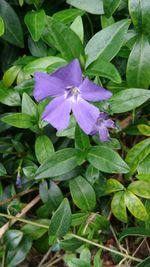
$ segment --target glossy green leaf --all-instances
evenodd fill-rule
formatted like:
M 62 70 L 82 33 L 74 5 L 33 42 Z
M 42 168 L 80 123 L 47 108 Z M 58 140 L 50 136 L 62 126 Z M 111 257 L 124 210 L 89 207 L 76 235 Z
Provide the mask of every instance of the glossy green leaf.
M 140 162 L 146 158 L 146 157 L 150 152 L 150 138 L 146 139 L 138 143 L 130 149 L 126 157 L 126 161 L 127 163 L 130 167 L 130 171 L 128 175 L 129 176 L 133 174 L 136 170 Z
M 129 0 L 129 10 L 132 20 L 133 23 L 136 28 L 139 32 L 149 33 L 150 31 L 150 2 L 146 0 Z
M 108 18 L 109 17 L 112 15 L 119 5 L 121 1 L 122 0 L 103 0 L 105 14 Z
M 40 38 L 44 29 L 46 22 L 46 15 L 44 10 L 43 9 L 36 11 L 32 11 L 28 12 L 25 16 L 25 23 L 32 37 L 32 38 L 34 41 L 38 41 Z
M 94 267 L 102 267 L 102 262 L 100 258 L 101 256 L 101 249 L 99 249 L 96 253 L 94 257 Z
M 43 236 L 48 230 L 49 229 L 47 229 L 43 227 L 43 228 L 39 226 L 29 224 L 25 224 L 21 229 L 21 230 L 24 234 L 29 236 L 34 240 L 36 240 Z M 46 219 L 40 219 L 33 222 L 35 222 L 35 223 L 47 226 L 49 225 L 50 220 Z
M 37 117 L 37 107 L 35 103 L 28 94 L 24 93 L 23 92 L 22 101 L 22 113 L 23 113 L 33 116 L 33 117 Z
M 67 0 L 67 3 L 75 7 L 93 14 L 102 14 L 104 13 L 103 6 L 103 1 L 101 0 L 93 0 L 92 2 L 89 0 Z
M 83 260 L 75 258 L 71 259 L 68 263 L 69 265 L 67 266 L 72 267 L 91 267 L 91 264 Z
M 149 126 L 145 124 L 139 124 L 137 127 L 141 134 L 145 135 L 146 136 L 150 136 L 150 126 Z
M 1 37 L 4 33 L 4 22 L 2 17 L 0 15 L 0 35 Z
M 22 262 L 26 257 L 31 248 L 32 244 L 32 239 L 27 236 L 25 236 L 22 240 L 18 247 L 14 250 L 8 251 L 6 259 L 6 263 L 7 267 L 12 267 L 16 266 Z
M 150 174 L 150 154 L 148 154 L 139 164 L 137 169 L 139 174 L 141 173 L 144 174 Z
M 73 169 L 77 166 L 76 155 L 76 150 L 72 148 L 67 148 L 60 150 L 55 153 L 52 154 L 47 161 L 42 164 L 37 171 L 35 175 L 35 179 L 39 179 L 49 177 L 54 177 L 65 174 Z
M 130 87 L 143 88 L 147 89 L 149 87 L 150 81 L 150 45 L 147 37 L 143 35 L 136 41 L 136 42 L 130 54 L 127 65 L 127 71 L 126 75 L 129 88 Z
M 139 198 L 134 195 L 131 191 L 127 190 L 126 191 L 124 194 L 125 199 L 125 203 L 128 209 L 131 213 L 134 216 L 139 219 L 139 220 L 146 221 L 146 220 L 148 216 L 147 212 L 145 207 Z
M 116 218 L 123 222 L 127 223 L 128 218 L 127 217 L 126 207 L 125 202 L 124 195 L 124 191 L 120 191 L 122 192 L 117 192 L 114 196 L 111 203 L 111 208 L 112 212 Z
M 32 117 L 30 115 L 21 113 L 11 113 L 13 114 L 5 115 L 5 116 L 1 118 L 1 122 L 2 121 L 12 126 L 19 128 L 24 128 L 24 129 L 32 127 L 34 123 Z
M 61 237 L 65 235 L 68 231 L 71 224 L 71 211 L 69 203 L 69 201 L 65 198 L 60 205 L 53 215 L 51 219 L 51 221 L 49 227 L 49 244 L 53 243 L 53 239 L 54 241 L 57 237 Z
M 5 28 L 5 32 L 2 36 L 3 39 L 14 45 L 18 46 L 22 48 L 24 45 L 22 29 L 19 18 L 14 10 L 5 0 L 1 0 L 0 3 L 0 15 L 2 18 L 4 22 Z
M 48 57 L 44 57 L 34 60 L 26 65 L 24 68 L 24 70 L 25 72 L 31 74 L 35 74 L 33 73 L 37 71 L 42 72 L 46 72 L 46 69 L 53 64 L 59 62 L 61 62 L 65 64 L 67 62 L 61 58 L 57 57 L 50 56 Z
M 115 66 L 111 63 L 107 62 L 100 58 L 98 58 L 98 59 L 89 65 L 85 72 L 85 74 L 90 75 L 99 76 L 107 78 L 117 83 L 121 83 L 121 77 L 118 71 Z
M 0 176 L 3 176 L 7 174 L 6 170 L 2 163 L 0 163 Z
M 43 39 L 51 48 L 51 46 L 55 47 L 67 61 L 69 61 L 75 58 L 79 58 L 80 56 L 84 54 L 83 47 L 83 46 L 79 38 L 69 27 L 58 21 L 53 18 L 49 17 L 48 18 L 47 26 L 43 34 Z
M 23 237 L 23 232 L 18 230 L 9 230 L 5 233 L 4 238 L 4 240 L 8 250 L 12 250 L 16 248 L 19 244 L 21 241 Z
M 16 78 L 21 68 L 21 67 L 17 65 L 16 67 L 15 65 L 11 67 L 4 73 L 3 80 L 3 82 L 6 87 L 10 87 L 12 85 Z
M 94 184 L 99 178 L 100 173 L 98 169 L 94 167 L 90 164 L 87 168 L 86 171 L 85 176 L 86 174 L 86 179 L 92 184 Z
M 98 57 L 102 58 L 105 62 L 112 60 L 113 57 L 118 53 L 120 49 L 123 44 L 127 30 L 129 26 L 129 20 L 121 20 L 102 30 L 95 34 L 86 45 L 85 52 L 87 56 L 87 61 L 86 65 L 88 65 L 98 58 Z
M 67 238 L 64 240 L 60 241 L 59 246 L 60 244 L 60 248 L 66 251 L 70 251 L 74 252 L 76 250 L 80 247 L 82 246 L 83 242 L 75 238 Z
M 78 16 L 82 16 L 84 13 L 85 12 L 79 9 L 71 8 L 70 9 L 66 9 L 59 11 L 53 15 L 54 18 L 59 21 L 66 24 L 74 21 Z
M 135 181 L 131 183 L 130 183 L 128 187 L 129 190 L 134 194 L 141 197 L 145 198 L 150 199 L 150 187 L 149 183 L 142 181 Z
M 123 90 L 115 94 L 110 100 L 110 106 L 113 113 L 120 113 L 132 110 L 143 104 L 145 102 L 150 98 L 150 91 L 142 89 L 138 89 L 133 88 L 129 89 Z
M 28 47 L 30 51 L 31 55 L 35 56 L 36 57 L 46 57 L 48 53 L 48 50 L 46 45 L 42 40 L 36 41 L 38 42 L 33 41 L 33 40 L 29 35 L 28 40 Z
M 45 135 L 40 135 L 42 136 L 38 136 L 35 143 L 35 153 L 38 160 L 40 164 L 44 163 L 53 153 L 54 152 L 54 148 L 52 143 L 49 137 Z
M 93 188 L 88 181 L 81 176 L 79 176 L 75 178 L 71 180 L 70 179 L 69 185 L 71 194 L 73 201 L 77 207 L 85 211 L 88 210 L 93 210 L 96 204 L 96 196 Z
M 20 106 L 21 102 L 20 96 L 18 92 L 12 89 L 10 89 L 6 88 L 3 84 L 0 84 L 0 102 L 6 105 L 11 106 Z
M 112 149 L 102 145 L 98 146 L 94 146 L 88 150 L 90 151 L 89 152 L 87 158 L 88 160 L 91 164 L 92 165 L 99 170 L 110 173 L 125 173 L 129 172 L 129 168 L 127 165 L 119 155 L 118 153 L 112 150 Z
M 75 143 L 78 148 L 83 149 L 88 149 L 90 147 L 90 143 L 89 138 L 82 130 L 78 125 L 77 123 L 75 130 Z
M 123 230 L 119 235 L 119 239 L 120 241 L 124 238 L 128 236 L 150 236 L 150 231 L 143 227 L 139 227 L 135 226 L 137 227 L 129 227 L 125 229 L 123 229 Z
M 105 192 L 109 194 L 113 192 L 120 191 L 124 190 L 125 189 L 123 185 L 117 180 L 112 178 L 111 178 L 107 180 Z
M 83 22 L 81 16 L 80 16 L 76 17 L 76 18 L 73 22 L 70 27 L 78 36 L 83 44 L 84 40 L 84 33 Z

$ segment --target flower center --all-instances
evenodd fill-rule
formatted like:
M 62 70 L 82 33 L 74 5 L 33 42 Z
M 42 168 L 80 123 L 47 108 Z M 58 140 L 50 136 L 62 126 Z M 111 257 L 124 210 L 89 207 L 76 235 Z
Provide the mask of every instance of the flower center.
M 80 93 L 80 91 L 78 87 L 76 87 L 68 86 L 65 90 L 65 96 L 66 98 L 70 98 L 74 101 L 76 101 Z

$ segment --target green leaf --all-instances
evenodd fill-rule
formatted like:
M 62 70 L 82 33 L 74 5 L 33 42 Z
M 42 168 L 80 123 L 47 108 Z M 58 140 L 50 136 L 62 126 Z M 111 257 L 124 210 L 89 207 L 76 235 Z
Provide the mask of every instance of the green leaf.
M 94 267 L 102 267 L 102 262 L 100 256 L 101 258 L 101 249 L 99 249 L 96 253 L 94 257 Z
M 75 143 L 77 147 L 84 150 L 84 149 L 88 149 L 90 147 L 90 143 L 89 138 L 82 130 L 78 125 L 77 123 L 75 130 Z
M 67 61 L 69 61 L 75 58 L 79 58 L 80 56 L 84 54 L 83 46 L 78 36 L 68 27 L 62 23 L 54 19 L 55 18 L 48 17 L 47 27 L 46 28 L 43 34 L 43 39 L 51 48 L 51 46 L 55 47 Z
M 23 237 L 23 232 L 18 230 L 9 230 L 5 233 L 4 238 L 4 240 L 8 250 L 12 250 L 16 248 L 19 244 L 21 241 Z
M 78 36 L 83 44 L 84 41 L 84 31 L 83 24 L 81 16 L 78 16 L 73 22 L 70 27 Z
M 88 160 L 91 164 L 92 165 L 99 170 L 110 173 L 125 173 L 129 172 L 129 168 L 125 162 L 122 159 L 117 152 L 113 151 L 112 149 L 102 145 L 98 146 L 94 146 L 88 150 L 90 151 L 89 152 L 87 158 Z
M 134 194 L 144 198 L 150 199 L 150 188 L 149 183 L 142 181 L 135 181 L 131 183 L 128 187 L 129 190 Z
M 4 33 L 4 22 L 2 17 L 0 15 L 0 35 L 1 37 Z
M 66 251 L 71 251 L 73 252 L 79 248 L 83 243 L 82 241 L 78 240 L 75 238 L 67 238 L 64 240 L 60 241 L 59 246 L 60 244 L 60 248 Z
M 142 262 L 135 266 L 136 267 L 149 267 L 150 265 L 150 257 L 147 257 L 147 258 L 142 261 Z
M 13 9 L 5 0 L 1 0 L 0 3 L 0 15 L 2 18 L 4 22 L 5 28 L 5 32 L 2 37 L 5 40 L 9 42 L 14 45 L 21 47 L 21 48 L 24 47 L 23 34 L 21 25 L 18 17 L 16 13 Z
M 145 33 L 149 33 L 150 31 L 150 2 L 146 0 L 129 0 L 129 9 L 130 15 L 132 19 L 132 21 L 137 31 L 141 32 L 141 31 Z
M 25 15 L 25 19 L 24 20 L 27 27 L 31 35 L 33 40 L 36 41 L 38 41 L 40 38 L 43 32 L 46 22 L 46 15 L 44 10 L 42 8 L 41 10 L 35 11 L 30 11 Z
M 61 11 L 59 11 L 53 15 L 53 18 L 65 24 L 67 24 L 73 22 L 78 16 L 82 16 L 84 13 L 85 12 L 79 9 L 71 8 L 69 9 L 65 9 Z
M 111 63 L 107 62 L 100 58 L 99 58 L 91 64 L 89 66 L 86 70 L 85 73 L 87 75 L 91 75 L 98 76 L 96 75 L 107 78 L 117 83 L 121 83 L 121 77 L 118 71 L 115 66 Z
M 27 236 L 25 236 L 22 240 L 18 247 L 14 250 L 8 251 L 6 259 L 6 263 L 7 267 L 12 267 L 16 266 L 23 261 L 26 257 L 28 253 L 31 248 L 32 244 L 32 239 Z
M 81 176 L 79 176 L 69 181 L 69 185 L 71 194 L 73 201 L 77 207 L 85 211 L 90 210 L 88 211 L 93 210 L 96 204 L 96 196 L 93 188 L 88 181 Z
M 69 265 L 67 266 L 72 267 L 91 267 L 91 264 L 83 260 L 75 258 L 72 259 L 72 260 L 68 262 Z
M 129 88 L 130 87 L 145 88 L 146 90 L 149 86 L 150 82 L 150 45 L 147 37 L 143 35 L 136 41 L 136 42 L 134 45 L 129 57 L 127 65 L 127 71 L 126 75 Z
M 12 113 L 14 114 L 10 114 L 5 116 L 1 118 L 1 122 L 2 121 L 12 126 L 19 128 L 24 128 L 24 129 L 32 127 L 34 123 L 33 124 L 33 120 L 31 116 L 27 114 L 19 113 Z
M 145 124 L 139 124 L 137 127 L 140 132 L 141 133 L 146 136 L 150 136 L 150 126 L 149 126 Z
M 99 174 L 100 174 L 99 170 L 91 165 L 89 165 L 86 170 L 85 176 L 86 174 L 86 179 L 93 185 L 99 178 Z
M 108 18 L 112 15 L 119 5 L 121 1 L 122 0 L 103 0 L 105 14 L 107 18 L 108 16 Z
M 37 171 L 35 175 L 35 179 L 39 179 L 49 177 L 54 177 L 65 174 L 66 173 L 72 170 L 77 166 L 76 155 L 76 150 L 72 148 L 66 148 L 61 150 L 60 150 L 55 153 L 52 154 L 47 161 L 42 164 Z
M 109 194 L 113 192 L 120 191 L 124 190 L 125 189 L 123 185 L 117 180 L 112 178 L 111 178 L 107 180 L 105 192 Z
M 0 102 L 6 105 L 11 106 L 20 106 L 21 102 L 20 96 L 18 92 L 12 89 L 10 89 L 6 88 L 3 84 L 0 84 Z
M 128 218 L 127 217 L 126 207 L 125 202 L 124 195 L 124 191 L 120 191 L 122 192 L 117 192 L 114 196 L 111 203 L 111 208 L 112 212 L 116 218 L 123 222 L 127 223 Z
M 85 52 L 87 56 L 87 61 L 86 65 L 88 66 L 88 65 L 99 57 L 106 61 L 106 62 L 112 60 L 113 57 L 118 53 L 120 49 L 123 44 L 127 30 L 129 26 L 129 20 L 125 19 L 115 23 L 110 26 L 106 28 L 105 28 L 94 35 L 87 44 L 85 50 Z
M 93 0 L 92 2 L 89 0 L 67 0 L 67 3 L 75 7 L 88 12 L 94 14 L 102 14 L 104 13 L 103 6 L 103 1 L 101 0 Z
M 139 227 L 135 226 L 137 227 L 129 227 L 125 229 L 123 229 L 123 230 L 119 235 L 119 241 L 122 241 L 123 238 L 130 236 L 150 236 L 150 230 L 147 229 L 143 227 Z
M 132 88 L 130 89 L 126 89 L 119 92 L 114 95 L 110 100 L 110 106 L 113 113 L 120 113 L 132 110 L 143 104 L 145 102 L 150 98 L 150 91 L 142 89 L 138 89 Z
M 33 41 L 31 37 L 29 35 L 28 40 L 28 47 L 30 51 L 31 54 L 36 57 L 46 57 L 48 53 L 47 47 L 45 43 L 41 40 L 37 41 L 38 42 Z
M 2 163 L 0 163 L 0 176 L 3 176 L 7 174 L 6 170 Z
M 125 198 L 125 203 L 128 209 L 134 217 L 138 218 L 139 220 L 144 221 L 147 219 L 148 215 L 145 207 L 139 198 L 134 195 L 131 191 L 127 190 L 126 191 L 124 194 Z
M 38 226 L 29 224 L 25 224 L 21 229 L 21 230 L 24 234 L 29 236 L 34 240 L 36 240 L 43 236 L 48 230 L 48 229 Z M 33 221 L 38 224 L 42 224 L 48 226 L 50 221 L 51 220 L 45 219 L 41 219 Z
M 130 167 L 130 171 L 128 175 L 127 175 L 128 177 L 133 174 L 136 170 L 139 164 L 150 152 L 150 138 L 149 138 L 147 139 L 146 139 L 138 143 L 130 149 L 126 157 L 126 161 L 127 163 Z
M 28 94 L 24 93 L 23 92 L 22 101 L 22 113 L 30 115 L 36 118 L 37 116 L 37 107 L 35 103 Z
M 139 163 L 141 164 L 139 164 L 137 169 L 139 174 L 142 174 L 140 173 L 145 174 L 149 174 L 150 176 L 150 154 L 149 154 Z
M 10 87 L 12 85 L 16 78 L 18 74 L 21 69 L 21 67 L 17 65 L 16 67 L 15 65 L 11 67 L 4 73 L 3 78 L 3 82 L 6 87 Z
M 54 152 L 54 148 L 52 143 L 48 136 L 44 135 L 40 135 L 42 136 L 38 136 L 35 143 L 35 153 L 38 160 L 40 164 L 44 163 L 53 153 Z
M 26 65 L 24 68 L 24 71 L 29 74 L 34 74 L 35 71 L 44 72 L 46 72 L 47 68 L 53 64 L 56 63 L 65 63 L 63 64 L 68 63 L 65 60 L 59 57 L 56 57 L 51 56 L 47 57 L 44 57 L 34 60 Z
M 71 224 L 71 211 L 69 203 L 69 201 L 65 198 L 60 205 L 53 215 L 51 219 L 51 221 L 49 227 L 49 244 L 52 244 L 54 240 L 58 237 L 61 237 L 65 235 L 68 231 Z

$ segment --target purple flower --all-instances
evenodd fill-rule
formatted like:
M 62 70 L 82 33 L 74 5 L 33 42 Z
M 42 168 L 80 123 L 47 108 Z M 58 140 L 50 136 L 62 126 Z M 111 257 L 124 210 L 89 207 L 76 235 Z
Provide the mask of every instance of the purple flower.
M 98 119 L 97 119 L 96 123 L 93 128 L 91 134 L 92 135 L 96 134 L 97 132 L 99 133 L 100 141 L 104 142 L 109 140 L 109 135 L 108 128 L 116 128 L 115 123 L 110 119 L 108 119 L 108 114 L 104 112 L 100 112 L 99 115 Z
M 82 73 L 79 62 L 76 58 L 73 61 L 49 75 L 44 73 L 39 72 L 35 73 L 35 81 L 34 96 L 37 101 L 40 101 L 50 96 L 55 98 L 48 104 L 43 113 L 42 118 L 49 123 L 58 130 L 60 131 L 68 127 L 70 115 L 71 111 L 72 111 L 79 125 L 85 133 L 89 134 L 91 131 L 99 115 L 99 109 L 86 101 L 98 101 L 107 99 L 111 97 L 112 93 L 90 81 L 88 78 L 82 79 Z
M 22 186 L 21 177 L 19 172 L 17 173 L 16 184 L 17 188 L 21 188 Z

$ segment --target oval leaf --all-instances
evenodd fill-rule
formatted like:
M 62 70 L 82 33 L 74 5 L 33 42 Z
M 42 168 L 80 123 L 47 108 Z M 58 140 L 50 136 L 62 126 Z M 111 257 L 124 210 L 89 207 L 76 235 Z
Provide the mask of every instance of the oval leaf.
M 73 199 L 73 201 L 77 207 L 85 211 L 88 210 L 93 210 L 96 204 L 96 196 L 93 188 L 86 179 L 85 179 L 81 176 L 79 176 L 74 179 L 70 180 L 69 184 L 71 195 Z
M 44 135 L 40 135 L 42 136 L 37 137 L 35 144 L 35 153 L 37 158 L 39 162 L 40 163 L 42 164 L 43 163 L 51 156 L 54 151 L 54 149 L 53 145 L 51 141 L 48 137 L 49 136 Z
M 67 3 L 82 10 L 84 10 L 90 13 L 95 14 L 102 14 L 104 13 L 103 6 L 103 1 L 101 0 L 92 0 L 94 1 L 88 0 L 67 0 Z
M 24 48 L 23 34 L 21 25 L 19 19 L 17 15 L 11 6 L 5 0 L 1 0 L 0 3 L 0 15 L 2 18 L 4 22 L 5 28 L 5 32 L 2 37 L 5 40 L 13 44 L 22 48 L 23 46 Z
M 111 203 L 111 208 L 112 212 L 116 218 L 123 222 L 127 223 L 127 215 L 125 202 L 124 195 L 124 191 L 120 192 L 117 192 L 114 196 Z
M 87 44 L 85 50 L 85 52 L 88 58 L 87 61 L 87 65 L 88 65 L 99 57 L 100 57 L 106 61 L 110 61 L 119 51 L 121 47 L 123 44 L 127 30 L 129 26 L 129 20 L 124 20 L 117 22 L 110 26 L 100 31 L 93 36 Z
M 113 173 L 125 173 L 129 172 L 129 168 L 127 165 L 117 153 L 111 149 L 105 146 L 93 146 L 89 151 L 88 155 L 87 157 L 89 162 L 96 168 L 104 172 Z
M 12 113 L 14 114 L 7 115 L 1 118 L 1 122 L 2 121 L 12 126 L 19 128 L 24 128 L 24 129 L 32 127 L 34 123 L 33 124 L 33 120 L 31 116 L 27 114 L 19 113 Z
M 41 10 L 35 11 L 31 11 L 26 14 L 25 19 L 25 23 L 31 35 L 33 40 L 36 41 L 38 41 L 40 38 L 44 29 L 46 21 L 46 15 L 44 10 L 42 8 Z
M 126 189 L 125 196 L 125 202 L 128 209 L 132 214 L 132 215 L 140 220 L 145 221 L 147 220 L 148 216 L 147 212 L 145 207 L 138 197 L 135 196 L 131 191 L 127 190 Z
M 128 188 L 132 193 L 144 198 L 150 199 L 150 184 L 146 182 L 142 181 L 135 181 L 131 183 L 128 187 Z
M 76 155 L 76 150 L 72 148 L 67 148 L 58 151 L 50 156 L 49 159 L 40 166 L 35 175 L 35 179 L 39 179 L 49 177 L 54 177 L 65 174 L 73 169 L 77 166 Z
M 69 203 L 67 199 L 65 198 L 60 205 L 53 215 L 51 219 L 51 221 L 49 227 L 49 244 L 52 244 L 57 237 L 61 237 L 65 235 L 68 231 L 69 228 L 71 224 L 71 211 Z
M 127 89 L 123 90 L 120 92 L 114 95 L 110 100 L 111 109 L 113 113 L 120 113 L 132 110 L 143 104 L 145 102 L 150 98 L 150 91 L 142 89 L 138 89 L 132 88 L 131 89 Z

